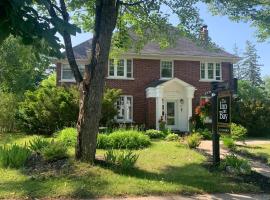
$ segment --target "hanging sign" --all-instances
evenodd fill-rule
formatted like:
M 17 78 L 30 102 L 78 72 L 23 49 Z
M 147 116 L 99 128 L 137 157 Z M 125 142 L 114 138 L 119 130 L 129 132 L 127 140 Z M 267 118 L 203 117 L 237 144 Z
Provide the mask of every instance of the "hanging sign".
M 217 104 L 217 132 L 220 134 L 230 134 L 231 130 L 230 131 L 231 117 L 231 92 L 229 91 L 222 91 L 218 93 Z

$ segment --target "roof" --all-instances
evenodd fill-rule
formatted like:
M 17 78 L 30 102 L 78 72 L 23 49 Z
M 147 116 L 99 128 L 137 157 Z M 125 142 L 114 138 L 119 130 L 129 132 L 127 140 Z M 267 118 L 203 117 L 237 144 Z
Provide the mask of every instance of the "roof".
M 146 88 L 151 87 L 157 87 L 157 86 L 162 84 L 168 81 L 169 80 L 156 80 L 152 82 L 147 85 Z
M 211 50 L 209 50 L 199 46 L 194 42 L 187 38 L 182 37 L 177 40 L 173 46 L 163 49 L 161 49 L 157 43 L 151 42 L 148 43 L 140 50 L 139 55 L 150 55 L 171 56 L 187 56 L 208 57 L 219 58 L 234 59 L 238 59 L 240 58 L 221 49 Z M 87 59 L 87 51 L 91 50 L 92 39 L 90 39 L 74 47 L 73 48 L 76 60 L 77 59 Z M 126 52 L 128 54 L 137 54 L 136 51 L 131 49 Z
M 182 85 L 182 86 L 191 88 L 196 89 L 195 87 L 184 81 L 180 79 L 176 78 L 171 78 L 173 79 L 163 80 L 156 80 L 150 83 L 145 87 L 148 88 L 152 88 L 156 87 L 160 85 L 166 85 L 172 82 L 176 82 Z

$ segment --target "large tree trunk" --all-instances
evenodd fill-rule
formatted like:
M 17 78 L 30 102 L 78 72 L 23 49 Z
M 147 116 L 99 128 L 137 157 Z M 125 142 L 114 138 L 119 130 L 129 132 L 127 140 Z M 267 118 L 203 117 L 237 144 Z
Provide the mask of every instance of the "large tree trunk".
M 78 134 L 78 139 L 76 149 L 76 158 L 88 162 L 93 163 L 95 159 L 96 147 L 96 143 L 98 131 L 101 112 L 101 103 L 103 96 L 104 87 L 106 71 L 106 66 L 108 62 L 110 48 L 113 31 L 116 25 L 118 10 L 118 0 L 96 0 L 96 10 L 94 36 L 93 35 L 91 58 L 91 63 L 87 66 L 86 71 L 86 76 L 80 84 L 81 99 L 80 100 L 80 109 L 77 126 Z

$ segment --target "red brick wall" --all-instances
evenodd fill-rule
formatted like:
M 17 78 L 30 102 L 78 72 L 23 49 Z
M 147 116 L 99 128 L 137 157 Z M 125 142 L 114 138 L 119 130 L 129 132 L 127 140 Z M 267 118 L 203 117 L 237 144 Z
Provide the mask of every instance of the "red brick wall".
M 149 127 L 155 124 L 155 103 L 154 99 L 146 100 L 146 94 L 145 90 L 148 84 L 155 80 L 158 80 L 160 77 L 160 60 L 142 59 L 133 59 L 133 74 L 134 80 L 126 80 L 106 79 L 106 86 L 110 88 L 115 88 L 122 89 L 122 93 L 126 95 L 133 95 L 133 119 L 135 123 L 141 124 L 145 124 Z M 200 97 L 206 92 L 210 90 L 211 86 L 209 82 L 200 82 L 200 61 L 186 61 L 174 60 L 174 77 L 178 78 L 196 87 L 195 97 L 193 100 L 193 111 L 195 106 L 199 104 Z M 230 63 L 222 63 L 222 80 L 229 80 L 230 75 L 231 71 L 231 67 Z M 58 84 L 60 79 L 61 65 L 57 64 L 57 78 Z

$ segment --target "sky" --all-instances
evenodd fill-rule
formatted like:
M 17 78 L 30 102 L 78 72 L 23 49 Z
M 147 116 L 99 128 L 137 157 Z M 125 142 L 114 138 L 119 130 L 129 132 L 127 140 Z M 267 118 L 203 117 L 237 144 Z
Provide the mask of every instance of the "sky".
M 240 23 L 233 22 L 225 16 L 212 16 L 205 5 L 200 4 L 199 6 L 201 17 L 208 26 L 209 35 L 213 41 L 219 46 L 223 48 L 228 52 L 233 53 L 234 43 L 239 49 L 241 55 L 245 49 L 245 44 L 247 40 L 251 41 L 252 43 L 256 45 L 256 48 L 260 57 L 259 64 L 262 64 L 261 71 L 263 77 L 270 74 L 270 39 L 265 42 L 257 42 L 257 39 L 255 35 L 256 31 L 256 28 L 252 27 L 247 23 L 240 22 Z M 92 37 L 92 33 L 83 33 L 71 38 L 74 46 Z M 171 16 L 170 20 L 172 24 L 178 23 L 176 16 Z

